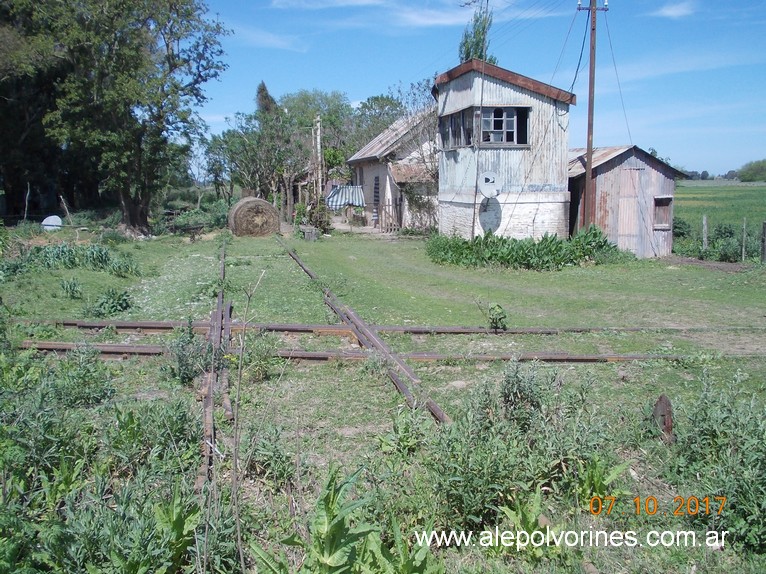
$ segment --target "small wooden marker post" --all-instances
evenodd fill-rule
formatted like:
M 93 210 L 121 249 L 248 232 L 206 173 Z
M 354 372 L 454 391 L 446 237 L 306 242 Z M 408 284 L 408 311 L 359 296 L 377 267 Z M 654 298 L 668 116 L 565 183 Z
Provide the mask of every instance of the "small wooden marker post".
M 703 214 L 702 223 L 702 247 L 705 252 L 708 248 L 708 227 L 707 216 Z
M 766 221 L 764 221 L 762 227 L 761 250 L 761 263 L 766 263 Z

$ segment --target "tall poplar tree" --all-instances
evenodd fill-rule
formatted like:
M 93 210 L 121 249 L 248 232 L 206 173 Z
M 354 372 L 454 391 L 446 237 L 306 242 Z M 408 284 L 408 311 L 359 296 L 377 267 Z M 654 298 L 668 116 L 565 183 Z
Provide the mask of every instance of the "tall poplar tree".
M 459 46 L 459 55 L 461 63 L 475 58 L 496 65 L 498 59 L 494 56 L 488 55 L 489 41 L 488 36 L 493 20 L 493 15 L 491 10 L 487 6 L 480 6 L 475 10 L 472 21 L 465 30 Z

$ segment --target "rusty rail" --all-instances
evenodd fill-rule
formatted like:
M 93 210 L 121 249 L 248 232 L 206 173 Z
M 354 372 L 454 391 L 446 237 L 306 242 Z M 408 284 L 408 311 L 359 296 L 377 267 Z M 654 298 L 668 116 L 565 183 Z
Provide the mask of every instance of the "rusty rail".
M 606 326 L 545 327 L 510 327 L 504 331 L 482 327 L 460 326 L 415 326 L 367 325 L 378 333 L 397 333 L 427 335 L 463 335 L 480 334 L 503 335 L 558 335 L 572 333 L 602 333 L 645 332 L 672 333 L 723 331 L 730 332 L 765 331 L 763 327 L 613 327 Z M 19 320 L 25 324 L 48 324 L 65 328 L 88 329 L 93 330 L 97 329 L 112 328 L 118 332 L 145 333 L 166 333 L 174 329 L 187 326 L 188 321 L 166 321 L 70 320 Z M 232 333 L 245 329 L 257 331 L 309 333 L 347 335 L 351 333 L 350 325 L 344 324 L 255 323 L 242 324 L 236 321 L 230 321 L 230 328 Z M 209 321 L 193 321 L 192 326 L 197 333 L 206 333 L 210 325 Z
M 487 353 L 477 354 L 448 354 L 432 352 L 397 353 L 402 359 L 421 362 L 436 361 L 469 361 L 484 362 L 516 360 L 521 361 L 584 363 L 625 362 L 651 360 L 665 360 L 669 361 L 692 360 L 692 355 L 671 355 L 634 353 L 630 354 L 580 354 L 549 352 L 532 352 L 491 354 Z M 369 359 L 371 355 L 367 352 L 346 350 L 310 351 L 298 349 L 280 349 L 275 352 L 275 356 L 288 359 L 316 361 L 338 360 L 361 361 Z M 124 357 L 135 355 L 162 355 L 167 351 L 164 347 L 155 345 L 111 344 L 92 344 L 91 347 L 99 351 L 102 355 Z M 75 343 L 44 341 L 23 341 L 18 347 L 25 349 L 36 349 L 42 351 L 71 351 L 83 345 Z M 228 351 L 235 354 L 238 349 L 232 348 Z M 750 354 L 743 354 L 735 356 L 761 356 Z
M 333 310 L 350 329 L 361 345 L 367 348 L 373 349 L 381 353 L 387 365 L 387 374 L 397 390 L 404 397 L 407 404 L 413 409 L 418 402 L 408 385 L 401 379 L 400 374 L 404 375 L 414 384 L 420 384 L 421 380 L 400 356 L 392 352 L 390 348 L 367 323 L 348 306 L 341 303 L 329 288 L 322 287 L 324 302 Z M 442 423 L 450 423 L 451 419 L 436 402 L 427 396 L 423 404 L 435 419 Z M 277 238 L 278 243 L 285 249 L 290 256 L 312 280 L 318 281 L 318 276 L 302 262 L 298 255 L 283 242 Z

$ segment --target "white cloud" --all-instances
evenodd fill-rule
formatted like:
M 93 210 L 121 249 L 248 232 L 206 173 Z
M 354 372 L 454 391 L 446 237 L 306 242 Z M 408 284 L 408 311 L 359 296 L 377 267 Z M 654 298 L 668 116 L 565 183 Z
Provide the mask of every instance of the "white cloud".
M 234 37 L 238 40 L 250 46 L 255 47 L 268 48 L 298 52 L 306 52 L 306 47 L 298 36 L 283 34 L 278 34 L 260 29 L 251 27 L 234 25 Z
M 653 16 L 676 19 L 689 16 L 695 13 L 696 9 L 695 2 L 691 0 L 667 4 L 658 10 L 650 14 Z
M 272 0 L 271 7 L 283 9 L 297 9 L 312 10 L 338 8 L 356 7 L 377 6 L 385 4 L 385 0 Z

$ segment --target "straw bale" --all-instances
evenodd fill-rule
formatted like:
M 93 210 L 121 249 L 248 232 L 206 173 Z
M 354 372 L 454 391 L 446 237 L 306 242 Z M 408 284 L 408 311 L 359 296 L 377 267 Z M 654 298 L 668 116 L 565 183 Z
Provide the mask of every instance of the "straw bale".
M 237 202 L 230 210 L 228 220 L 230 230 L 237 236 L 267 236 L 278 232 L 280 227 L 278 211 L 270 203 L 260 198 L 246 197 Z

